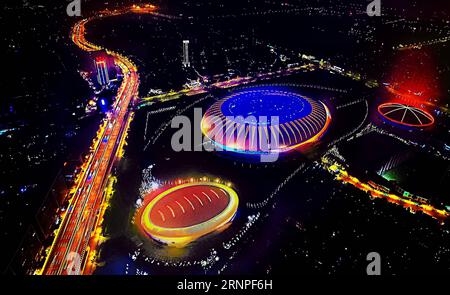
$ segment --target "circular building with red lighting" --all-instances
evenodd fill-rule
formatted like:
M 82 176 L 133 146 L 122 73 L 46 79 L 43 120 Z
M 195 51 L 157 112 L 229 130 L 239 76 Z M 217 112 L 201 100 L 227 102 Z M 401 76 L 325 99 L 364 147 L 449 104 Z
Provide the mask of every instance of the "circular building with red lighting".
M 420 108 L 407 105 L 399 103 L 384 103 L 379 106 L 378 109 L 379 114 L 384 118 L 393 123 L 409 127 L 413 127 L 422 128 L 430 126 L 434 124 L 434 118 L 431 114 L 424 110 Z
M 224 150 L 243 153 L 258 154 L 288 151 L 318 140 L 326 132 L 331 120 L 330 112 L 325 104 L 281 87 L 268 86 L 248 88 L 234 93 L 216 102 L 208 109 L 203 118 L 201 125 L 202 131 L 215 145 Z
M 200 237 L 219 229 L 231 221 L 236 213 L 238 206 L 238 197 L 235 191 L 228 186 L 220 183 L 212 182 L 192 182 L 178 185 L 167 189 L 160 193 L 155 197 L 149 197 L 149 200 L 144 200 L 144 204 L 138 214 L 138 219 L 139 225 L 145 233 L 154 239 L 170 246 L 181 247 Z

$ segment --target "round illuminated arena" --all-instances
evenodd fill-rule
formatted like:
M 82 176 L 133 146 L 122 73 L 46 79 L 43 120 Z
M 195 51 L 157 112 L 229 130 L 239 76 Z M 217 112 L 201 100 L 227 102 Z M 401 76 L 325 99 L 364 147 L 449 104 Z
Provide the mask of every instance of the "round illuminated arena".
M 144 232 L 154 239 L 170 246 L 181 247 L 200 237 L 219 229 L 231 221 L 236 213 L 238 206 L 238 197 L 235 191 L 228 186 L 220 183 L 212 182 L 193 182 L 178 185 L 167 189 L 160 193 L 155 197 L 150 197 L 146 200 L 138 215 L 140 221 L 140 225 Z
M 415 107 L 399 103 L 385 103 L 378 106 L 378 111 L 382 117 L 386 119 L 391 122 L 401 125 L 409 127 L 416 127 L 420 128 L 427 127 L 433 125 L 434 121 L 433 116 L 426 111 L 422 109 Z
M 326 132 L 331 120 L 330 112 L 325 104 L 280 87 L 260 87 L 256 88 L 248 88 L 232 94 L 216 102 L 208 109 L 203 118 L 201 126 L 203 133 L 217 146 L 225 150 L 244 153 L 253 153 L 257 154 L 288 151 L 318 140 Z

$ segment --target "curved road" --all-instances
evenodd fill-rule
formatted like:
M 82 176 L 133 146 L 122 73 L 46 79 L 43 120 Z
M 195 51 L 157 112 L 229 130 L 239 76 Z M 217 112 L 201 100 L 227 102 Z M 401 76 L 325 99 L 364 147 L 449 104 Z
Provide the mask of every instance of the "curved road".
M 72 195 L 70 202 L 44 264 L 41 274 L 50 275 L 81 274 L 90 274 L 94 269 L 90 253 L 95 253 L 98 239 L 96 235 L 98 225 L 102 218 L 102 207 L 105 201 L 105 189 L 108 184 L 112 168 L 120 154 L 133 113 L 131 107 L 138 96 L 139 78 L 136 66 L 126 57 L 111 51 L 106 50 L 109 55 L 113 56 L 123 75 L 123 80 L 111 109 L 101 125 L 91 146 L 91 151 L 84 163 L 74 186 L 71 191 Z M 155 10 L 153 6 L 148 6 L 144 8 L 134 6 L 128 9 L 102 12 L 97 16 L 81 20 L 75 24 L 72 30 L 72 40 L 81 49 L 88 52 L 102 50 L 103 48 L 93 44 L 85 39 L 86 30 L 85 25 L 91 20 L 128 13 L 151 13 Z

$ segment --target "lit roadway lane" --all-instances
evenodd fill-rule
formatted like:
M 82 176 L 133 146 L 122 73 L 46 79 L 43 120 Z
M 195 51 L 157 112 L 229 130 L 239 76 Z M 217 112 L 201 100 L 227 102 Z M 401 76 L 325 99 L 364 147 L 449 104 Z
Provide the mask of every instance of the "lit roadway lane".
M 119 148 L 126 137 L 129 119 L 132 114 L 129 107 L 137 96 L 139 83 L 139 79 L 135 65 L 126 58 L 113 52 L 109 52 L 115 59 L 116 64 L 120 67 L 124 76 L 123 82 L 119 89 L 114 103 L 104 122 L 100 127 L 97 137 L 94 141 L 92 150 L 85 163 L 76 184 L 76 189 L 58 232 L 45 262 L 42 273 L 48 275 L 55 275 L 76 274 L 76 263 L 80 262 L 80 273 L 84 273 L 83 271 L 89 256 L 89 243 L 98 222 L 99 212 L 104 199 L 104 192 L 114 163 L 118 155 Z M 82 20 L 75 25 L 72 32 L 72 40 L 82 49 L 86 51 L 95 51 L 101 48 L 88 42 L 84 37 L 86 20 Z M 93 271 L 90 266 L 87 272 Z M 74 260 L 74 256 L 80 258 Z

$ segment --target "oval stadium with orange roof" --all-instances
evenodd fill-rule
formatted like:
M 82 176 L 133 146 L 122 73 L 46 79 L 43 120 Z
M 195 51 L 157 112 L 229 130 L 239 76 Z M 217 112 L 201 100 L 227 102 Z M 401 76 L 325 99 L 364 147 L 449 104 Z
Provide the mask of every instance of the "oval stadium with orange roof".
M 154 239 L 170 246 L 182 247 L 198 238 L 221 228 L 232 220 L 238 208 L 238 199 L 237 194 L 230 186 L 215 182 L 191 182 L 182 184 L 166 189 L 153 198 L 149 196 L 149 200 L 144 200 L 144 204 L 139 211 L 138 216 L 138 221 L 140 226 L 145 233 Z

